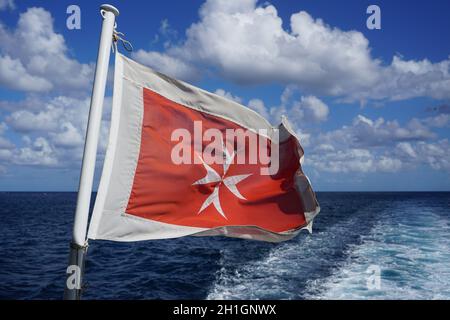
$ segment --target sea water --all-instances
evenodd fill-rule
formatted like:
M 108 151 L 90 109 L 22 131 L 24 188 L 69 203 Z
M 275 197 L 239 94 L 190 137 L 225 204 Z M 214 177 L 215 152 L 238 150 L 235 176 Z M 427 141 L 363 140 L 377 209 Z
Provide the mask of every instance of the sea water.
M 85 299 L 323 299 L 450 299 L 450 193 L 317 193 L 322 210 L 314 222 L 313 235 L 303 232 L 292 241 L 276 244 L 218 237 L 187 237 L 178 239 L 124 243 L 104 241 L 90 241 L 86 267 L 86 282 Z M 76 193 L 0 193 L 0 232 L 2 239 L 0 246 L 0 299 L 62 299 L 76 197 Z M 371 286 L 371 270 L 379 270 L 377 286 Z

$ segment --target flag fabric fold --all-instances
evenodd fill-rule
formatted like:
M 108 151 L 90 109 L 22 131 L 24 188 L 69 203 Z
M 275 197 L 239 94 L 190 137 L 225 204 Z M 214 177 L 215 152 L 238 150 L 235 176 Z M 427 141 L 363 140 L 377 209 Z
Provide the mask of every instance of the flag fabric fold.
M 303 229 L 311 230 L 312 223 L 320 208 L 309 180 L 302 170 L 303 150 L 297 137 L 285 118 L 278 127 L 273 127 L 257 113 L 237 103 L 156 72 L 116 53 L 113 100 L 110 134 L 103 170 L 88 233 L 88 238 L 121 241 L 133 241 L 181 237 L 190 235 L 201 236 L 221 235 L 240 238 L 276 242 L 290 239 Z

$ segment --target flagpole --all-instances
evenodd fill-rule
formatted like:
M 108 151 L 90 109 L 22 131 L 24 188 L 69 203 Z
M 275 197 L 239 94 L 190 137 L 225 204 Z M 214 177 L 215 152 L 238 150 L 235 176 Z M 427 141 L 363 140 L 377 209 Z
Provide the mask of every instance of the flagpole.
M 81 296 L 84 270 L 84 265 L 87 248 L 86 233 L 93 182 L 99 133 L 101 124 L 102 112 L 108 71 L 111 48 L 115 23 L 115 18 L 119 15 L 119 11 L 115 7 L 105 4 L 100 7 L 100 11 L 103 18 L 101 34 L 95 74 L 87 129 L 81 172 L 75 216 L 74 220 L 72 241 L 70 246 L 69 265 L 66 271 L 67 276 L 65 286 L 64 299 L 69 300 L 79 300 Z

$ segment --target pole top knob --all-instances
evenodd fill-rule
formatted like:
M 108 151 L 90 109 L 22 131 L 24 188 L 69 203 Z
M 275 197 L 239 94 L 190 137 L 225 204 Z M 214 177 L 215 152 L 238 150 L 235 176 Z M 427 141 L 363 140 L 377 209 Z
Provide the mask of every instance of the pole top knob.
M 115 7 L 109 4 L 102 4 L 100 7 L 100 9 L 106 11 L 111 12 L 117 17 L 119 14 L 119 10 Z

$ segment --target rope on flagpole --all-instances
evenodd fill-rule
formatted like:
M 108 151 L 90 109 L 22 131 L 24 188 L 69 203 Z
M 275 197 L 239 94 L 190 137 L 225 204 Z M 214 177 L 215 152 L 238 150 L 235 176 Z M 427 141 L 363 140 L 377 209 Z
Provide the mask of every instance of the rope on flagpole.
M 125 50 L 129 52 L 133 51 L 133 48 L 132 43 L 125 39 L 124 40 L 125 34 L 116 30 L 116 25 L 113 32 L 113 47 L 112 45 L 113 52 L 117 51 L 117 42 L 120 41 Z

